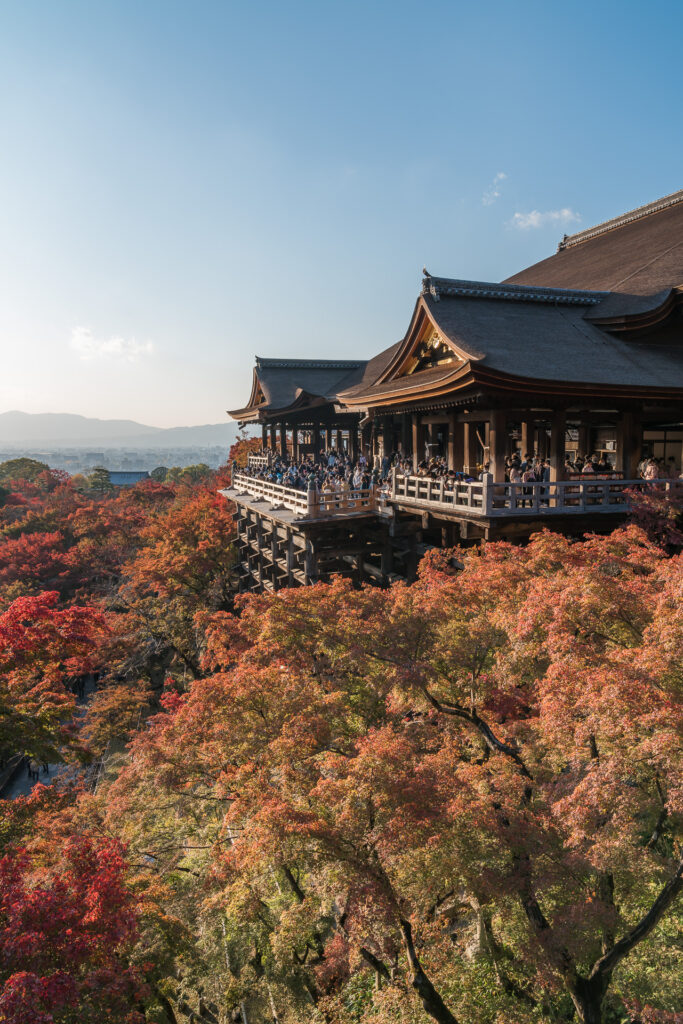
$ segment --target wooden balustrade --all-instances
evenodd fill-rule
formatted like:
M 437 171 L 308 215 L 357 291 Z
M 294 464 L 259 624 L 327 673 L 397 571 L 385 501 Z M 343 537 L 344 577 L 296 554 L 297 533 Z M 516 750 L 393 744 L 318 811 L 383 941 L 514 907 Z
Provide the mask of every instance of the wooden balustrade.
M 571 481 L 514 483 L 496 483 L 489 474 L 485 474 L 481 482 L 463 483 L 455 481 L 450 488 L 444 478 L 434 479 L 427 477 L 404 476 L 393 473 L 390 500 L 401 505 L 433 506 L 493 517 L 509 515 L 524 516 L 583 513 L 617 512 L 629 510 L 629 491 L 651 492 L 683 498 L 683 480 L 646 480 L 586 479 Z
M 436 509 L 492 518 L 511 515 L 524 517 L 589 513 L 612 513 L 629 511 L 629 491 L 652 492 L 683 498 L 683 480 L 616 480 L 586 479 L 570 481 L 515 483 L 496 483 L 488 473 L 479 481 L 467 483 L 455 480 L 450 487 L 445 478 L 406 476 L 394 473 L 385 488 L 353 489 L 346 491 L 303 491 L 236 472 L 233 487 L 238 491 L 309 517 L 343 517 L 351 512 L 378 510 L 392 504 Z
M 276 507 L 283 507 L 300 514 L 318 518 L 337 516 L 342 517 L 350 512 L 359 511 L 375 511 L 377 507 L 378 495 L 373 487 L 366 489 L 352 489 L 348 491 L 319 492 L 315 490 L 300 490 L 236 472 L 232 485 L 236 491 L 269 501 Z

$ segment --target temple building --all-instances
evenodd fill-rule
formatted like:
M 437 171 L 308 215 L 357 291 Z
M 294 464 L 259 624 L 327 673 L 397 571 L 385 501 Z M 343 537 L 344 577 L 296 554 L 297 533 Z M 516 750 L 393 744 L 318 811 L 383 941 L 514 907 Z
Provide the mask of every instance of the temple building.
M 229 414 L 241 423 L 261 425 L 264 449 L 301 458 L 332 448 L 365 454 L 372 463 L 397 453 L 412 459 L 414 468 L 433 454 L 445 457 L 450 468 L 474 479 L 446 495 L 418 476 L 394 478 L 375 515 L 395 524 L 412 519 L 434 540 L 436 523 L 446 544 L 460 538 L 524 536 L 544 523 L 569 531 L 611 527 L 628 510 L 624 492 L 644 455 L 673 460 L 680 473 L 683 448 L 683 190 L 595 227 L 563 238 L 555 254 L 499 284 L 446 278 L 426 273 L 404 339 L 367 361 L 257 359 L 249 403 Z M 505 460 L 514 452 L 538 454 L 550 461 L 550 487 L 535 486 L 530 502 L 506 481 Z M 565 470 L 565 459 L 578 455 L 605 454 L 614 470 L 600 495 Z

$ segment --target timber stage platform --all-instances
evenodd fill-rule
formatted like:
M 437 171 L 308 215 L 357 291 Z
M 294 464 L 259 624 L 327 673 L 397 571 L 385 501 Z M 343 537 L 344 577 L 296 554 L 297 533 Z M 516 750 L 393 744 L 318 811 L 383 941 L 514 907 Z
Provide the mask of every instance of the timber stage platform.
M 413 580 L 419 559 L 428 548 L 482 540 L 523 539 L 545 527 L 576 535 L 592 532 L 605 533 L 620 524 L 629 512 L 631 492 L 653 491 L 676 498 L 683 498 L 683 480 L 641 480 L 589 479 L 517 484 L 495 482 L 490 474 L 484 474 L 481 481 L 455 484 L 450 490 L 444 480 L 393 473 L 385 483 L 368 488 L 334 492 L 302 491 L 237 472 L 231 486 L 220 493 L 234 504 L 242 590 L 269 591 L 326 580 L 335 574 L 346 575 L 358 583 L 371 581 L 384 586 L 398 579 Z

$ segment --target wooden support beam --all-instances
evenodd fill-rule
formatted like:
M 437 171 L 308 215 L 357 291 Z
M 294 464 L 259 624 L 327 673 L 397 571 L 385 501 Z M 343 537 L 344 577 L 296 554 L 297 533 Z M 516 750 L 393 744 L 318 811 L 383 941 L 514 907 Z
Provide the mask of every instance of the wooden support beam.
M 464 424 L 458 421 L 455 413 L 451 413 L 449 418 L 448 435 L 448 468 L 459 472 L 462 471 L 465 461 L 465 435 Z
M 410 439 L 409 420 L 407 414 L 403 413 L 401 416 L 401 449 L 403 458 L 406 457 L 410 447 Z
M 475 476 L 477 464 L 479 457 L 480 447 L 477 435 L 477 423 L 467 420 L 463 424 L 464 464 L 464 470 L 466 474 Z
M 312 539 L 309 537 L 307 540 L 304 558 L 304 571 L 306 584 L 309 585 L 317 580 L 318 574 L 318 566 L 317 553 Z
M 256 522 L 256 535 L 258 555 L 258 582 L 260 587 L 262 588 L 264 580 L 264 568 L 262 552 L 263 535 L 262 534 L 262 523 L 261 518 L 257 513 Z
M 536 426 L 536 450 L 540 458 L 545 459 L 548 455 L 548 440 L 546 430 L 546 424 L 544 420 Z
M 505 482 L 505 458 L 507 454 L 507 433 L 506 410 L 493 410 L 488 426 L 490 472 L 495 483 Z
M 642 451 L 642 423 L 639 415 L 632 410 L 622 412 L 617 425 L 617 468 L 623 472 L 625 479 L 637 479 L 638 467 Z
M 416 471 L 420 463 L 425 459 L 425 430 L 419 414 L 414 413 L 412 416 L 412 442 L 413 467 Z
M 565 454 L 566 412 L 562 410 L 558 410 L 553 413 L 551 421 L 550 454 L 550 481 L 562 481 L 564 472 Z
M 533 424 L 526 419 L 521 421 L 521 434 L 520 443 L 521 455 L 523 459 L 528 454 L 533 454 L 533 441 L 532 432 Z

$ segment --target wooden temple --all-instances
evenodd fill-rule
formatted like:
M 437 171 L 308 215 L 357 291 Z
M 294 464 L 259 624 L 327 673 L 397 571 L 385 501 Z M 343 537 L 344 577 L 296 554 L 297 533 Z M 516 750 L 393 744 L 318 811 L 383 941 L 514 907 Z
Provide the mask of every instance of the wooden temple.
M 499 284 L 425 275 L 404 339 L 367 361 L 257 359 L 250 398 L 246 407 L 229 414 L 241 423 L 261 425 L 264 449 L 301 458 L 331 447 L 365 454 L 372 464 L 397 452 L 412 459 L 415 473 L 420 462 L 436 453 L 446 458 L 450 468 L 475 478 L 445 494 L 443 484 L 418 476 L 393 476 L 381 492 L 353 507 L 287 509 L 293 530 L 309 550 L 308 571 L 297 578 L 271 553 L 270 570 L 255 572 L 250 559 L 259 546 L 252 538 L 243 545 L 248 586 L 275 586 L 326 578 L 315 555 L 318 534 L 335 531 L 328 571 L 352 571 L 357 579 L 411 575 L 418 552 L 430 544 L 469 539 L 525 536 L 544 525 L 570 532 L 612 528 L 628 511 L 627 489 L 638 478 L 637 465 L 646 454 L 673 460 L 680 473 L 683 450 L 683 191 L 561 240 L 557 253 Z M 550 461 L 550 481 L 525 492 L 505 481 L 505 459 L 516 451 L 534 453 Z M 607 479 L 586 481 L 564 471 L 566 456 L 605 454 L 615 470 Z M 250 502 L 268 502 L 256 482 L 245 478 L 228 492 L 243 522 Z M 344 552 L 344 533 L 348 528 L 350 552 Z M 270 495 L 278 507 L 288 495 Z

